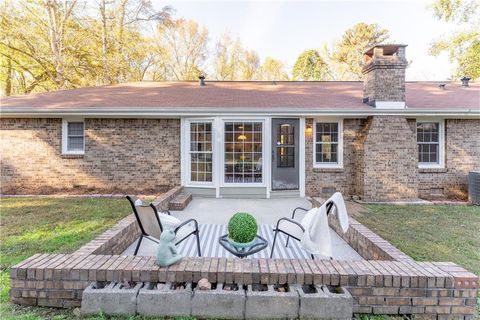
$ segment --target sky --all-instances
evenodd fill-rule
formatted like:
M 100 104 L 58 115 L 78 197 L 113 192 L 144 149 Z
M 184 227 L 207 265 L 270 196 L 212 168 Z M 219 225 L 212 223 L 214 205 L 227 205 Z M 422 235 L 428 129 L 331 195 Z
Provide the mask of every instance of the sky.
M 381 1 L 231 1 L 164 1 L 152 0 L 157 9 L 168 4 L 175 9 L 175 18 L 192 19 L 207 27 L 209 31 L 210 48 L 212 49 L 220 34 L 228 30 L 233 37 L 239 37 L 244 46 L 257 52 L 262 59 L 269 56 L 279 59 L 291 67 L 300 53 L 306 49 L 319 48 L 326 44 L 331 45 L 340 39 L 345 30 L 360 22 L 375 23 L 390 31 L 391 42 L 407 44 L 407 59 L 412 62 L 406 73 L 407 80 L 447 80 L 453 71 L 453 67 L 446 54 L 436 57 L 428 56 L 428 47 L 433 40 L 451 33 L 455 30 L 455 26 L 435 19 L 429 7 L 431 1 L 414 0 L 394 1 L 387 0 Z

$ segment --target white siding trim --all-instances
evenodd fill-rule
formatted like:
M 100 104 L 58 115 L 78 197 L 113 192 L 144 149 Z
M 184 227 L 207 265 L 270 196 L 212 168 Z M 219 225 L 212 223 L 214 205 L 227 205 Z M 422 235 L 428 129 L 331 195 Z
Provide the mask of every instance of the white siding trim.
M 305 118 L 300 118 L 299 137 L 300 140 L 299 143 L 299 185 L 300 197 L 305 197 L 305 187 L 306 189 L 305 183 L 306 177 L 305 179 L 306 174 L 305 169 L 305 154 L 306 156 L 305 139 L 306 139 L 305 134 L 306 127 L 305 126 Z

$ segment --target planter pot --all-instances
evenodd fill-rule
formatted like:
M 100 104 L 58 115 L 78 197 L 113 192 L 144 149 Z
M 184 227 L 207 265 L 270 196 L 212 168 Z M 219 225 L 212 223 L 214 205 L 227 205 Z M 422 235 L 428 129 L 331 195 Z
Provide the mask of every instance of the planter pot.
M 227 236 L 227 241 L 233 246 L 239 248 L 246 248 L 251 246 L 256 243 L 256 238 L 253 240 L 247 243 L 239 243 L 234 241 L 228 237 Z

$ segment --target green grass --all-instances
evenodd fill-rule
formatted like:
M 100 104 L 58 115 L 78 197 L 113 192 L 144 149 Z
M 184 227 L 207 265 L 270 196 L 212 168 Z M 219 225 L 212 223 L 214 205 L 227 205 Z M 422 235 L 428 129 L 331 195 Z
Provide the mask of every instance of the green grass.
M 355 218 L 360 222 L 390 242 L 399 249 L 416 260 L 421 261 L 452 261 L 462 266 L 468 270 L 478 275 L 480 274 L 480 206 L 450 205 L 367 205 L 368 210 Z
M 31 198 L 0 198 L 0 205 L 0 244 L 0 314 L 2 319 L 19 319 L 26 320 L 49 319 L 67 319 L 74 316 L 71 311 L 53 309 L 49 308 L 30 308 L 17 306 L 8 303 L 9 282 L 9 268 L 13 265 L 36 253 L 71 253 L 113 225 L 131 212 L 128 201 L 123 199 L 91 198 L 47 198 L 33 197 Z

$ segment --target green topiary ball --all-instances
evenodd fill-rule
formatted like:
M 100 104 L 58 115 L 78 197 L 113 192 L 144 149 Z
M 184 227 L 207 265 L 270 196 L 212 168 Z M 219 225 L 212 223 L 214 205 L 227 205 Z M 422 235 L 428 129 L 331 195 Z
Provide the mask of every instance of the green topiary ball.
M 232 216 L 228 224 L 228 230 L 229 238 L 234 241 L 238 243 L 248 243 L 254 240 L 256 236 L 258 228 L 257 223 L 254 217 L 248 213 L 238 212 Z

